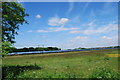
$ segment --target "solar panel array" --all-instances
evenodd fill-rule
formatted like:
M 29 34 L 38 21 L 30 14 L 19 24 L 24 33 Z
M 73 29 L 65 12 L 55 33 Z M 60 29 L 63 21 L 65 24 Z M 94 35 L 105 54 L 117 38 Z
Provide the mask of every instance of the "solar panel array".
M 8 53 L 8 55 L 14 55 L 19 54 L 17 55 L 24 54 L 38 54 L 49 53 L 53 53 L 66 52 L 79 51 L 84 51 L 93 50 L 97 50 L 110 49 L 116 49 L 114 48 L 98 48 L 96 49 L 83 49 L 71 50 L 60 50 L 48 51 L 36 51 L 24 52 L 18 52 Z

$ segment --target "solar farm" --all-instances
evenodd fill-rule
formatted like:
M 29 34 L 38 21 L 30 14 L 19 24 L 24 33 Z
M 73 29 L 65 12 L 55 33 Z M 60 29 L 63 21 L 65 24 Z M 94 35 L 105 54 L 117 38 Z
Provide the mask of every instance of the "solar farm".
M 84 49 L 72 50 L 58 50 L 46 51 L 35 51 L 23 52 L 18 52 L 8 53 L 8 55 L 16 55 L 19 54 L 17 55 L 24 54 L 37 54 L 50 53 L 55 53 L 68 52 L 80 51 L 84 51 L 95 50 L 99 50 L 112 49 L 118 49 L 116 48 L 99 48 L 97 49 Z

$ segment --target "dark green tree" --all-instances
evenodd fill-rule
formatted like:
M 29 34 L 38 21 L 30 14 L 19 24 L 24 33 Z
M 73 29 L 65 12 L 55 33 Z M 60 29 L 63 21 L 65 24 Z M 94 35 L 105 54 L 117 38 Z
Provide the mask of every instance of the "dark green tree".
M 28 23 L 27 19 L 26 21 L 25 18 L 26 16 L 30 16 L 29 15 L 25 13 L 25 10 L 20 3 L 14 2 L 3 2 L 2 5 L 2 41 L 4 42 L 5 41 L 9 41 L 11 43 L 15 43 L 14 38 L 15 40 L 15 35 L 19 34 L 18 33 L 17 30 L 19 30 L 19 26 L 25 24 L 23 23 Z

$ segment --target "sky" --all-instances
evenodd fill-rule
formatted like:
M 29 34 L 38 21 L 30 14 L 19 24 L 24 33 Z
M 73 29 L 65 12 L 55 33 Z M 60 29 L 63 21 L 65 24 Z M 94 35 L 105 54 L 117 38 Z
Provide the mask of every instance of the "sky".
M 57 47 L 63 49 L 72 49 L 82 47 L 87 47 L 85 48 L 92 47 L 96 47 L 113 46 L 118 45 L 118 3 L 116 2 L 21 2 L 22 6 L 24 7 L 26 11 L 25 12 L 29 14 L 29 17 L 25 17 L 26 20 L 28 20 L 29 24 L 25 24 L 20 26 L 19 35 L 17 35 L 15 41 L 17 42 L 13 45 L 18 48 L 29 47 L 42 47 L 44 44 L 44 47 L 52 46 L 53 47 Z

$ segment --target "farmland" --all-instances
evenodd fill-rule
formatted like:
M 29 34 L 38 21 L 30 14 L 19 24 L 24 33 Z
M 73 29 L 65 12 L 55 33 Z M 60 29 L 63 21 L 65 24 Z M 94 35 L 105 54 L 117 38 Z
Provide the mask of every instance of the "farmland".
M 3 78 L 118 78 L 118 59 L 120 56 L 119 54 L 118 56 L 118 50 L 116 49 L 112 49 L 110 50 L 102 50 L 84 51 L 69 52 L 59 53 L 41 54 L 22 55 L 8 56 L 7 56 L 2 59 L 3 67 Z

